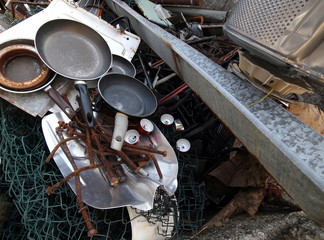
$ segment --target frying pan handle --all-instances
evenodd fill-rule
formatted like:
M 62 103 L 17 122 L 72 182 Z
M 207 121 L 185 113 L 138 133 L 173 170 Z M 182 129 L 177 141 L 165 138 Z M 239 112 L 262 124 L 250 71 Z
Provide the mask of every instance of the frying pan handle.
M 102 110 L 103 104 L 103 99 L 100 94 L 97 96 L 97 98 L 95 102 L 94 110 L 98 112 L 100 112 Z
M 62 111 L 71 119 L 76 115 L 76 113 L 72 107 L 71 107 L 69 103 L 67 103 L 61 95 L 54 89 L 49 85 L 44 89 L 45 91 L 51 98 L 56 104 L 58 106 L 59 106 Z
M 125 30 L 131 32 L 130 23 L 130 21 L 128 17 L 126 16 L 121 16 L 119 17 L 118 17 L 109 22 L 112 26 L 113 25 L 119 22 L 120 20 L 125 19 L 127 23 L 128 26 L 125 28 Z
M 75 88 L 79 91 L 81 103 L 81 106 L 83 110 L 83 113 L 84 119 L 88 127 L 91 128 L 93 127 L 94 123 L 92 106 L 86 83 L 87 82 L 81 81 L 76 81 L 75 84 Z

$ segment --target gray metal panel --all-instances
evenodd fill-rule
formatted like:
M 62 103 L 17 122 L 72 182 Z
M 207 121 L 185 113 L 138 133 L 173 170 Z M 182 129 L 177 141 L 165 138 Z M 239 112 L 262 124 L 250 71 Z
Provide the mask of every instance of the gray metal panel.
M 324 137 L 299 120 L 270 99 L 266 99 L 260 103 L 247 108 L 245 105 L 259 101 L 264 95 L 249 85 L 214 63 L 191 47 L 154 24 L 149 22 L 130 8 L 124 2 L 117 0 L 105 1 L 119 16 L 129 16 L 133 28 L 142 39 L 189 85 L 191 89 L 199 95 L 212 110 L 248 149 L 251 153 L 255 155 L 269 172 L 284 188 L 308 215 L 324 225 Z

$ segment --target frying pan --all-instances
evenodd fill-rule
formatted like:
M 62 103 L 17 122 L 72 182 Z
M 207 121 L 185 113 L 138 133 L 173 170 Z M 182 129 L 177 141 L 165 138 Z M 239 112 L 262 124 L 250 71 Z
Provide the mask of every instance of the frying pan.
M 112 62 L 111 67 L 109 71 L 109 74 L 116 73 L 118 73 L 126 75 L 133 77 L 135 77 L 136 73 L 136 70 L 134 65 L 129 61 L 123 57 L 113 54 L 112 57 Z
M 79 22 L 66 19 L 57 19 L 45 23 L 36 31 L 35 42 L 36 49 L 40 57 L 47 66 L 55 72 L 63 76 L 75 81 L 75 88 L 79 91 L 84 118 L 88 126 L 92 127 L 94 123 L 92 107 L 89 95 L 85 81 L 95 80 L 106 74 L 110 67 L 112 61 L 112 57 L 110 49 L 107 43 L 100 34 L 91 28 Z
M 98 91 L 100 95 L 105 101 L 108 105 L 117 111 L 115 118 L 115 127 L 113 133 L 113 137 L 111 147 L 116 150 L 121 150 L 123 142 L 127 128 L 128 123 L 127 116 L 136 117 L 146 117 L 154 113 L 157 107 L 157 100 L 155 96 L 151 90 L 145 85 L 140 81 L 132 77 L 126 75 L 120 74 L 108 74 L 99 79 L 98 84 Z
M 99 79 L 98 84 L 98 90 L 101 96 L 105 101 L 108 105 L 117 111 L 125 114 L 132 117 L 146 117 L 154 113 L 157 107 L 157 101 L 155 96 L 151 90 L 139 80 L 135 78 L 126 75 L 120 74 L 108 74 Z
M 136 69 L 134 65 L 129 61 L 123 57 L 118 55 L 112 54 L 112 63 L 108 73 L 109 74 L 117 73 L 127 75 L 131 77 L 135 77 L 136 73 Z M 103 101 L 101 97 L 101 95 L 99 95 L 96 100 L 94 108 L 95 111 L 101 111 L 103 103 Z
M 65 99 L 53 88 L 52 88 L 51 84 L 55 79 L 57 75 L 55 72 L 51 72 L 51 73 L 47 82 L 40 86 L 34 89 L 30 90 L 17 90 L 9 89 L 3 86 L 0 86 L 0 90 L 1 89 L 8 92 L 19 94 L 23 94 L 32 93 L 37 91 L 44 90 L 49 96 L 71 120 L 76 114 L 76 113 L 69 103 L 65 101 Z

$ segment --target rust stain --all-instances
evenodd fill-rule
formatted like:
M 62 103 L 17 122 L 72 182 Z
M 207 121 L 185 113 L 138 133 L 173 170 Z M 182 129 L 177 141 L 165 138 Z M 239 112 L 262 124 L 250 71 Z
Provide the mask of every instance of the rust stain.
M 50 69 L 42 62 L 33 46 L 24 44 L 14 44 L 16 45 L 11 45 L 5 48 L 0 51 L 0 84 L 7 88 L 14 90 L 29 90 L 34 89 L 42 85 L 46 81 L 47 81 L 50 75 Z M 7 64 L 12 60 L 17 57 L 21 57 L 22 56 L 29 56 L 34 58 L 38 60 L 41 64 L 41 70 L 35 78 L 24 81 L 16 81 L 7 78 L 5 71 Z M 16 70 L 19 71 L 19 69 Z

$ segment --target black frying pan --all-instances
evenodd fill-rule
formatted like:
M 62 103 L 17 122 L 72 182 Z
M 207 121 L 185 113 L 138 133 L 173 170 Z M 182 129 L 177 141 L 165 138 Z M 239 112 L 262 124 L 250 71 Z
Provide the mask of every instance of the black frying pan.
M 47 66 L 54 71 L 59 74 L 70 79 L 77 80 L 74 85 L 80 94 L 81 103 L 85 120 L 88 126 L 92 127 L 94 122 L 93 119 L 92 107 L 86 85 L 84 81 L 95 80 L 106 74 L 110 67 L 112 61 L 112 57 L 110 49 L 107 43 L 100 34 L 91 28 L 79 22 L 65 19 L 57 19 L 44 23 L 38 30 L 35 37 L 35 47 L 40 57 Z
M 112 54 L 112 63 L 111 67 L 109 71 L 109 74 L 116 73 L 118 73 L 126 75 L 133 77 L 135 77 L 136 73 L 136 69 L 134 65 L 129 61 L 123 57 L 118 55 Z
M 102 77 L 98 82 L 98 90 L 103 99 L 108 103 L 108 105 L 117 111 L 125 114 L 132 117 L 146 117 L 153 114 L 157 107 L 157 100 L 155 96 L 151 90 L 145 85 L 140 81 L 132 77 L 126 75 L 120 74 L 109 74 Z

